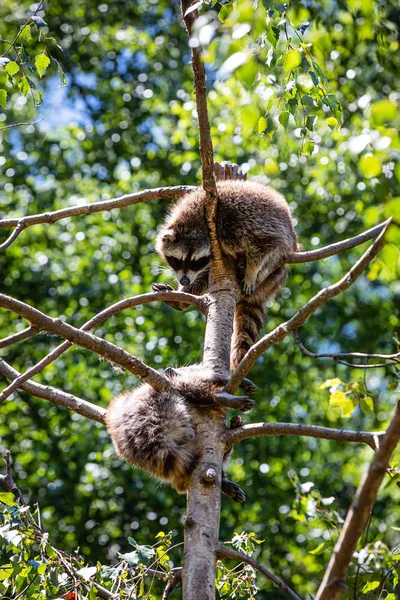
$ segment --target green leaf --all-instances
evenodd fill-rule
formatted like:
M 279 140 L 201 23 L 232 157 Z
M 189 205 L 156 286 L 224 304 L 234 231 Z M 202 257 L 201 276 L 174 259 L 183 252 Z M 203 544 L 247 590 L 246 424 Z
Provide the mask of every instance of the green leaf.
M 6 108 L 7 92 L 6 90 L 2 89 L 0 89 L 0 106 L 3 106 L 1 107 Z
M 35 56 L 35 65 L 39 73 L 40 78 L 42 77 L 44 72 L 49 65 L 50 64 L 50 60 L 48 56 L 44 53 L 42 53 Z
M 29 24 L 26 25 L 26 26 L 21 29 L 18 35 L 18 41 L 23 41 L 27 42 L 31 40 L 32 39 L 31 28 Z
M 307 94 L 306 94 L 302 96 L 301 100 L 303 105 L 314 107 L 314 108 L 318 106 L 317 102 L 315 100 L 311 95 Z
M 250 59 L 247 63 L 239 67 L 236 72 L 237 77 L 246 88 L 248 90 L 250 90 L 254 84 L 257 78 L 258 72 L 257 66 L 254 60 Z
M 284 57 L 283 61 L 284 63 L 284 70 L 287 74 L 288 73 L 295 69 L 301 64 L 301 60 L 302 56 L 300 52 L 297 50 L 289 50 Z
M 88 580 L 92 577 L 97 573 L 97 569 L 94 565 L 90 567 L 85 567 L 81 569 L 77 572 L 83 579 Z
M 398 385 L 397 381 L 392 383 L 388 384 L 387 389 L 389 391 L 395 391 L 397 389 Z
M 260 134 L 264 132 L 267 128 L 267 119 L 263 116 L 259 118 L 258 125 L 258 133 Z
M 309 552 L 309 554 L 316 555 L 322 554 L 326 548 L 327 546 L 327 542 L 323 542 L 318 546 L 316 548 Z
M 283 111 L 279 116 L 279 121 L 284 128 L 286 129 L 289 119 L 290 115 L 291 114 L 287 111 Z
M 332 130 L 338 129 L 340 125 L 338 121 L 335 117 L 330 117 L 326 119 L 326 122 L 327 124 L 330 128 Z
M 13 493 L 9 492 L 0 492 L 0 502 L 8 506 L 15 506 L 15 498 Z
M 359 164 L 359 169 L 363 176 L 369 179 L 379 176 L 382 172 L 382 165 L 380 159 L 375 155 L 365 155 L 361 157 Z
M 233 6 L 232 4 L 225 4 L 227 5 L 223 5 L 218 14 L 218 17 L 221 22 L 224 23 L 227 18 L 230 14 L 232 12 Z
M 330 408 L 340 408 L 344 417 L 350 416 L 354 409 L 354 405 L 352 400 L 342 391 L 337 390 L 330 395 Z
M 314 126 L 318 118 L 316 115 L 309 115 L 307 118 L 306 125 L 307 129 L 311 130 L 309 131 L 314 131 Z
M 366 396 L 361 399 L 360 406 L 361 410 L 365 413 L 373 413 L 374 411 L 374 406 L 372 397 L 368 396 Z
M 327 83 L 327 78 L 325 74 L 320 67 L 315 61 L 312 61 L 312 65 L 315 71 L 318 75 L 324 82 L 325 83 Z
M 6 72 L 11 76 L 15 75 L 20 69 L 18 64 L 14 61 L 9 61 L 11 62 L 8 62 L 5 68 Z
M 367 593 L 376 589 L 380 586 L 380 581 L 378 580 L 379 581 L 374 581 L 366 583 L 362 589 L 362 593 Z
M 318 77 L 315 73 L 315 72 L 311 70 L 309 71 L 310 75 L 310 76 L 314 85 L 314 86 L 318 86 L 319 82 L 319 78 Z
M 0 581 L 2 581 L 10 577 L 13 571 L 13 566 L 11 565 L 2 565 L 0 568 Z
M 57 72 L 60 80 L 59 87 L 63 87 L 66 86 L 66 78 L 60 63 L 57 62 Z
M 304 144 L 301 151 L 301 155 L 305 156 L 310 155 L 313 153 L 315 146 L 314 142 L 309 141 L 307 140 Z
M 30 90 L 30 86 L 27 78 L 25 77 L 27 76 L 22 76 L 19 81 L 18 84 L 18 86 L 21 91 L 25 96 L 28 94 Z
M 269 43 L 275 48 L 276 48 L 278 40 L 280 35 L 280 31 L 278 27 L 268 27 L 266 31 L 266 37 Z

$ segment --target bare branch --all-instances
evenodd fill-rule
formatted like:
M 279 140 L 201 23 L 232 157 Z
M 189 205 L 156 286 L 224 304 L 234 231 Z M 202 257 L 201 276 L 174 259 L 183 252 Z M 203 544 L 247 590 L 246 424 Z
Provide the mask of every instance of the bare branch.
M 322 359 L 331 358 L 336 362 L 354 368 L 370 368 L 385 367 L 400 363 L 400 352 L 391 355 L 379 354 L 368 354 L 356 352 L 350 353 L 331 353 L 333 354 L 326 353 L 316 354 L 306 349 L 302 342 L 298 332 L 294 331 L 292 335 L 296 343 L 304 355 L 309 356 L 307 357 Z M 343 360 L 345 358 L 367 359 L 377 358 L 382 359 L 387 361 L 391 361 L 391 364 L 384 363 L 372 364 L 364 363 L 366 364 L 357 364 L 349 363 Z
M 42 9 L 45 0 L 41 0 L 36 8 L 32 14 L 20 29 L 13 40 L 9 45 L 2 55 L 2 57 L 6 56 L 10 49 L 14 46 L 23 30 L 29 25 L 33 17 Z
M 68 324 L 59 319 L 52 319 L 40 311 L 20 301 L 10 297 L 4 294 L 0 294 L 0 306 L 16 313 L 23 317 L 39 329 L 59 336 L 77 345 L 93 351 L 130 372 L 140 377 L 155 389 L 159 391 L 164 391 L 171 387 L 169 382 L 154 369 L 148 366 L 139 359 L 133 356 L 121 348 L 94 335 L 83 331 Z M 0 393 L 0 402 L 2 397 Z
M 24 126 L 33 125 L 43 121 L 43 117 L 39 119 L 34 121 L 28 122 L 21 122 L 13 124 L 8 125 L 6 126 L 0 127 L 0 132 L 4 130 L 5 130 L 17 127 Z
M 200 310 L 205 311 L 206 301 L 204 298 L 191 295 L 183 292 L 165 291 L 145 294 L 123 300 L 116 303 L 105 309 L 93 317 L 80 328 L 81 331 L 89 331 L 103 322 L 112 316 L 123 310 L 148 303 L 153 301 L 175 299 L 175 298 L 181 302 L 197 306 Z M 40 372 L 47 366 L 53 362 L 73 345 L 72 342 L 66 341 L 61 344 L 54 349 L 40 361 L 29 369 L 23 374 L 12 382 L 8 387 L 4 389 L 0 395 L 0 404 L 25 382 Z M 0 348 L 2 347 L 0 341 Z
M 186 193 L 197 188 L 193 186 L 177 186 L 173 187 L 164 187 L 152 189 L 125 195 L 120 197 L 105 201 L 89 203 L 62 209 L 56 211 L 16 218 L 0 219 L 0 228 L 7 228 L 16 227 L 19 232 L 14 231 L 12 235 L 0 246 L 0 250 L 7 248 L 16 238 L 23 229 L 37 224 L 48 223 L 48 224 L 56 222 L 64 218 L 90 214 L 97 212 L 130 206 L 142 202 L 146 202 L 158 199 L 169 199 L 181 197 Z
M 281 324 L 251 347 L 238 366 L 225 388 L 225 391 L 231 393 L 235 392 L 244 378 L 260 356 L 269 348 L 282 340 L 305 323 L 316 310 L 330 299 L 342 293 L 350 287 L 367 267 L 379 252 L 385 243 L 385 234 L 390 221 L 388 220 L 378 237 L 357 262 L 345 275 L 341 280 L 334 284 L 322 289 L 310 300 L 289 320 Z
M 335 547 L 325 575 L 316 596 L 316 600 L 336 600 L 343 590 L 346 574 L 358 542 L 365 527 L 376 500 L 377 493 L 386 473 L 392 455 L 400 439 L 400 403 L 398 401 L 394 415 L 385 435 L 381 440 L 379 447 L 371 463 L 368 471 L 364 476 L 357 490 L 355 498 L 348 512 L 338 541 Z
M 230 447 L 243 440 L 256 437 L 263 436 L 288 435 L 293 436 L 304 436 L 322 439 L 334 440 L 340 442 L 359 442 L 366 443 L 375 451 L 379 445 L 379 439 L 381 439 L 385 432 L 370 432 L 346 430 L 342 429 L 341 430 L 313 425 L 275 422 L 277 423 L 268 423 L 265 422 L 248 424 L 233 430 L 228 430 L 226 434 L 227 445 Z
M 303 263 L 323 259 L 341 252 L 355 247 L 364 243 L 369 240 L 377 237 L 387 226 L 390 223 L 391 219 L 390 219 L 354 237 L 317 249 L 310 251 L 292 253 L 288 256 L 287 263 L 292 264 Z
M 21 221 L 10 235 L 0 246 L 0 252 L 4 251 L 7 248 L 16 240 L 20 233 L 24 230 L 26 226 L 24 222 Z
M 90 419 L 104 424 L 105 418 L 106 410 L 80 398 L 51 386 L 46 386 L 32 382 L 26 382 L 18 386 L 32 395 L 50 401 L 52 404 L 64 407 Z M 4 376 L 11 380 L 15 380 L 16 378 L 20 377 L 20 373 L 0 358 L 0 373 Z
M 182 583 L 182 569 L 178 569 L 173 576 L 173 577 L 167 584 L 165 588 L 162 596 L 162 600 L 168 600 L 169 597 L 173 590 L 177 587 L 181 587 Z
M 293 600 L 301 600 L 299 596 L 286 584 L 281 579 L 275 575 L 260 563 L 251 557 L 243 553 L 230 548 L 221 543 L 218 543 L 216 554 L 218 559 L 226 558 L 236 560 L 248 564 L 275 584 L 278 588 L 289 596 Z
M 11 468 L 11 458 L 10 451 L 6 450 L 3 456 L 4 460 L 6 464 L 6 475 L 0 475 L 0 486 L 7 492 L 11 492 L 14 496 L 16 500 L 20 502 L 21 505 L 25 505 L 25 501 L 21 492 L 15 482 L 12 475 Z
M 7 337 L 0 340 L 0 349 L 10 345 L 12 345 L 29 338 L 35 336 L 39 331 L 38 329 L 31 326 L 19 332 L 12 334 Z

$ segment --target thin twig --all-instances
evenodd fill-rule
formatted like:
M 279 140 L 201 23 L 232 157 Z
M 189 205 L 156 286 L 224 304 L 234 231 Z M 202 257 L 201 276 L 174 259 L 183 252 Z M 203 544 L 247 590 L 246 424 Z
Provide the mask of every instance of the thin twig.
M 182 583 L 182 569 L 178 569 L 175 573 L 172 578 L 167 584 L 163 592 L 162 599 L 163 600 L 168 600 L 169 597 L 173 590 L 177 587 L 181 587 Z
M 369 516 L 374 506 L 379 488 L 385 476 L 392 455 L 400 439 L 400 402 L 398 402 L 391 422 L 384 437 L 380 441 L 380 445 L 371 463 L 368 471 L 364 476 L 358 488 L 353 502 L 348 512 L 338 541 L 335 547 L 327 569 L 316 596 L 316 600 L 336 600 L 346 586 L 345 581 L 346 574 L 358 542 L 367 523 Z
M 7 337 L 0 340 L 0 349 L 10 345 L 12 345 L 29 338 L 35 336 L 39 331 L 38 329 L 31 326 L 19 332 L 12 334 Z
M 386 432 L 370 432 L 334 429 L 326 427 L 322 427 L 314 425 L 276 422 L 277 423 L 267 423 L 265 422 L 248 424 L 233 430 L 228 430 L 226 434 L 227 445 L 230 447 L 237 443 L 246 439 L 262 436 L 274 436 L 278 435 L 301 436 L 332 440 L 340 442 L 366 443 L 375 451 L 379 445 L 379 441 Z
M 288 595 L 293 600 L 301 600 L 299 596 L 286 584 L 282 580 L 253 558 L 243 553 L 227 547 L 220 542 L 217 546 L 216 554 L 218 559 L 228 558 L 247 563 L 262 574 L 271 581 L 282 591 Z
M 297 330 L 292 332 L 292 335 L 295 341 L 302 353 L 311 358 L 324 359 L 332 359 L 337 363 L 356 368 L 371 368 L 391 366 L 386 363 L 370 364 L 357 364 L 349 363 L 343 360 L 344 358 L 367 359 L 377 358 L 389 361 L 393 364 L 400 364 L 400 352 L 388 355 L 382 354 L 369 354 L 356 352 L 350 353 L 325 353 L 317 354 L 310 351 L 305 347 Z
M 96 327 L 112 316 L 123 310 L 155 301 L 164 300 L 162 301 L 175 300 L 188 304 L 192 304 L 204 310 L 204 299 L 193 295 L 182 292 L 166 291 L 161 291 L 141 295 L 123 300 L 116 303 L 105 309 L 93 317 L 80 328 L 80 331 L 88 331 Z M 26 381 L 39 373 L 47 366 L 53 362 L 74 344 L 69 341 L 65 341 L 54 349 L 40 361 L 29 369 L 0 393 L 0 404 Z
M 225 387 L 225 391 L 231 393 L 235 392 L 244 378 L 260 356 L 269 348 L 278 343 L 306 322 L 309 318 L 316 310 L 330 299 L 342 293 L 350 287 L 358 278 L 380 251 L 385 242 L 385 234 L 391 220 L 388 220 L 377 238 L 350 270 L 337 283 L 322 289 L 310 300 L 289 320 L 281 324 L 262 338 L 250 348 L 233 374 Z
M 18 32 L 13 40 L 10 44 L 9 46 L 2 55 L 2 57 L 6 56 L 9 51 L 15 44 L 23 30 L 28 26 L 32 19 L 39 11 L 43 7 L 44 1 L 45 0 L 41 0 L 33 13 L 27 20 L 20 30 Z
M 98 422 L 104 424 L 106 411 L 105 409 L 82 399 L 78 397 L 58 389 L 51 386 L 46 386 L 33 382 L 25 382 L 19 386 L 32 395 L 50 401 L 52 404 L 64 407 L 77 413 L 85 417 Z M 13 368 L 4 360 L 0 358 L 0 373 L 10 380 L 14 380 L 20 376 L 20 373 Z
M 20 491 L 13 478 L 11 470 L 11 455 L 9 450 L 6 450 L 3 456 L 6 466 L 6 475 L 0 475 L 0 486 L 8 492 L 12 493 L 17 501 L 19 501 L 22 506 L 26 505 L 21 491 Z
M 4 130 L 21 126 L 25 126 L 32 125 L 36 124 L 44 120 L 41 118 L 39 119 L 34 121 L 28 122 L 22 122 L 8 125 L 1 127 L 0 128 L 0 132 Z

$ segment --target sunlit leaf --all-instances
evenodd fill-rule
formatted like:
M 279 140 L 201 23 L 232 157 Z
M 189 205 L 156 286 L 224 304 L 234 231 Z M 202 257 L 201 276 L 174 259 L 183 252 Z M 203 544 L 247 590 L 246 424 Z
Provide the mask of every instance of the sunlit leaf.
M 48 56 L 44 53 L 42 53 L 35 56 L 35 65 L 39 73 L 39 76 L 42 77 L 44 72 L 49 65 L 50 64 L 50 60 Z

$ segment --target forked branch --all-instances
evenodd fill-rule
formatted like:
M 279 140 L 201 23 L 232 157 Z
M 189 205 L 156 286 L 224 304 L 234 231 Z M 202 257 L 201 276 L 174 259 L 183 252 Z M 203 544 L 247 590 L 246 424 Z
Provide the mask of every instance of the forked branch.
M 357 352 L 345 353 L 325 353 L 317 354 L 310 351 L 305 347 L 299 335 L 298 331 L 294 331 L 292 335 L 296 343 L 302 352 L 302 353 L 311 358 L 324 359 L 333 359 L 336 363 L 355 368 L 362 368 L 364 369 L 369 368 L 386 367 L 395 364 L 400 364 L 400 352 L 388 355 L 384 354 L 369 354 Z M 364 363 L 360 364 L 354 363 L 350 363 L 344 360 L 345 358 L 352 359 L 362 359 L 366 360 L 375 359 L 380 359 L 388 362 L 378 363 Z
M 222 559 L 226 558 L 231 559 L 248 564 L 275 584 L 278 588 L 289 596 L 293 600 L 301 600 L 299 596 L 286 584 L 281 579 L 275 575 L 268 569 L 260 563 L 251 557 L 243 553 L 228 547 L 221 543 L 218 544 L 216 554 L 218 559 Z
M 354 552 L 373 508 L 379 488 L 384 478 L 392 455 L 400 439 L 400 402 L 398 402 L 393 418 L 385 435 L 381 438 L 379 447 L 371 463 L 368 471 L 363 478 L 357 490 L 355 498 L 348 512 L 338 541 L 335 547 L 325 575 L 316 596 L 316 600 L 337 600 L 345 585 L 345 577 Z
M 314 312 L 330 299 L 342 293 L 350 287 L 358 278 L 380 251 L 385 242 L 385 234 L 391 220 L 388 220 L 380 233 L 374 242 L 365 252 L 362 256 L 340 281 L 321 290 L 310 300 L 289 320 L 281 324 L 251 347 L 238 366 L 225 388 L 225 392 L 234 393 L 238 388 L 240 383 L 261 355 L 272 346 L 278 343 L 306 322 Z
M 148 366 L 140 360 L 119 347 L 96 336 L 76 328 L 58 319 L 53 319 L 36 309 L 20 301 L 10 297 L 4 294 L 0 294 L 0 306 L 14 312 L 27 320 L 35 327 L 39 329 L 59 336 L 77 345 L 97 353 L 101 356 L 122 367 L 128 371 L 140 377 L 158 391 L 162 391 L 170 388 L 169 382 L 154 369 Z
M 163 291 L 150 293 L 122 300 L 108 307 L 93 317 L 80 328 L 80 331 L 89 331 L 103 322 L 112 316 L 124 310 L 151 302 L 160 300 L 169 301 L 175 300 L 180 302 L 194 305 L 204 312 L 206 304 L 204 298 L 195 296 L 183 292 Z M 54 349 L 40 361 L 25 372 L 12 382 L 8 387 L 4 389 L 0 395 L 0 404 L 25 382 L 40 372 L 47 366 L 53 362 L 74 344 L 69 341 L 65 341 Z M 37 332 L 37 329 L 28 328 L 24 330 L 27 338 L 29 330 Z M 0 349 L 2 342 L 9 340 L 12 336 L 4 340 L 0 341 Z M 21 336 L 24 332 L 14 335 Z

